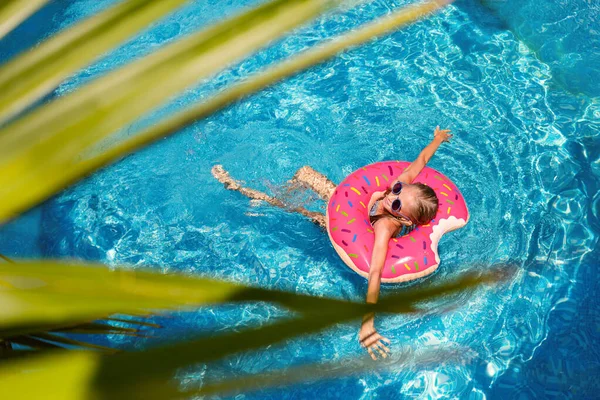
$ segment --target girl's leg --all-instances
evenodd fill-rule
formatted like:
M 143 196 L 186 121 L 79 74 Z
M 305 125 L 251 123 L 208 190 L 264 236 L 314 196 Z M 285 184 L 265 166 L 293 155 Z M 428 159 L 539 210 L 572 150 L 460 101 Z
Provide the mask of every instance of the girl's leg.
M 304 166 L 298 170 L 294 176 L 289 182 L 292 189 L 296 185 L 304 186 L 311 189 L 321 197 L 324 201 L 328 202 L 336 187 L 336 185 L 324 175 L 308 166 Z
M 217 165 L 212 168 L 211 172 L 216 179 L 223 183 L 226 188 L 230 190 L 234 190 L 238 191 L 251 199 L 264 201 L 274 206 L 290 211 L 297 212 L 309 218 L 313 222 L 324 228 L 326 227 L 325 220 L 325 216 L 321 213 L 309 211 L 301 207 L 290 207 L 280 200 L 276 198 L 259 191 L 241 186 L 239 182 L 230 177 L 228 172 L 224 170 L 221 165 Z

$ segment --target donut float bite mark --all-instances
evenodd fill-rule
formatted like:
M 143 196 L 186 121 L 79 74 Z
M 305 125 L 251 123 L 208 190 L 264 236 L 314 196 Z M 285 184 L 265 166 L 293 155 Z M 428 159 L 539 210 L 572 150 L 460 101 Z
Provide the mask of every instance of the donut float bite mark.
M 389 161 L 367 165 L 352 173 L 341 182 L 331 198 L 326 210 L 327 231 L 333 246 L 344 262 L 357 273 L 367 279 L 374 240 L 374 232 L 369 221 L 367 206 L 374 191 L 384 190 L 411 163 L 399 161 Z M 436 270 L 440 262 L 437 249 L 440 238 L 443 234 L 466 225 L 470 216 L 463 197 L 457 187 L 446 176 L 426 166 L 414 181 L 429 185 L 437 194 L 440 204 L 436 218 L 426 225 L 422 225 L 403 237 L 390 239 L 385 263 L 382 274 L 382 282 L 404 282 L 425 276 Z

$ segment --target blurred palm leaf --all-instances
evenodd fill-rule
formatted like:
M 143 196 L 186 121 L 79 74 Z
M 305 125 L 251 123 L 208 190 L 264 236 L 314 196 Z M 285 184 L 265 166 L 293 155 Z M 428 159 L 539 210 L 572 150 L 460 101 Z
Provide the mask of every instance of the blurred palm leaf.
M 483 282 L 505 280 L 498 267 L 481 276 L 467 274 L 458 281 L 447 283 L 439 287 L 422 288 L 398 293 L 373 305 L 285 292 L 277 290 L 250 287 L 240 284 L 197 277 L 174 274 L 164 275 L 155 272 L 119 269 L 113 272 L 106 267 L 92 264 L 78 265 L 47 261 L 0 264 L 0 303 L 7 305 L 0 308 L 0 338 L 18 334 L 28 334 L 41 325 L 47 330 L 105 318 L 116 313 L 147 313 L 153 309 L 169 309 L 180 306 L 197 306 L 210 304 L 255 301 L 267 301 L 277 303 L 291 310 L 307 315 L 326 312 L 355 316 L 374 310 L 388 312 L 415 312 L 415 306 L 419 301 L 437 297 L 441 294 L 463 290 Z
M 156 273 L 124 270 L 112 271 L 101 265 L 72 265 L 50 261 L 36 262 L 23 261 L 16 264 L 4 263 L 0 264 L 0 302 L 8 306 L 0 308 L 0 336 L 16 333 L 22 334 L 29 333 L 32 328 L 44 326 L 51 330 L 54 326 L 61 326 L 104 318 L 116 313 L 143 312 L 153 308 L 161 309 L 188 304 L 197 305 L 227 301 L 235 294 L 244 290 L 244 286 L 231 283 L 176 275 L 164 275 Z
M 456 364 L 469 362 L 474 356 L 474 352 L 467 348 L 456 346 L 445 346 L 429 347 L 417 352 L 411 348 L 404 348 L 394 353 L 386 359 L 382 359 L 375 363 L 366 355 L 360 358 L 340 360 L 333 362 L 309 365 L 233 378 L 222 381 L 203 384 L 202 389 L 184 389 L 181 397 L 191 398 L 192 395 L 234 395 L 241 392 L 247 392 L 260 389 L 286 386 L 302 382 L 313 382 L 319 380 L 346 377 L 366 372 L 382 371 L 388 369 L 399 370 L 433 368 L 449 364 Z
M 49 0 L 3 0 L 2 4 L 0 4 L 0 40 L 29 16 L 46 4 Z
M 110 390 L 112 396 L 124 391 L 129 396 L 134 396 L 132 384 L 137 381 L 136 393 L 142 398 L 147 394 L 166 390 L 172 375 L 179 368 L 196 363 L 204 363 L 216 360 L 237 352 L 252 350 L 289 339 L 302 334 L 313 333 L 335 324 L 349 321 L 361 317 L 368 311 L 379 311 L 399 313 L 416 312 L 425 313 L 417 308 L 420 301 L 432 300 L 458 292 L 474 288 L 484 283 L 495 283 L 509 279 L 515 271 L 512 267 L 501 265 L 492 268 L 480 275 L 472 273 L 446 283 L 429 287 L 425 292 L 420 289 L 411 289 L 383 298 L 376 306 L 360 303 L 345 302 L 348 306 L 335 307 L 325 302 L 320 306 L 315 306 L 313 302 L 310 307 L 312 311 L 294 319 L 281 321 L 265 326 L 198 340 L 155 349 L 150 349 L 142 353 L 123 353 L 104 360 L 96 382 L 105 390 Z M 126 376 L 118 373 L 119 368 L 129 371 Z M 148 390 L 145 394 L 140 386 L 141 381 Z M 159 364 L 152 360 L 161 360 Z
M 133 114 L 131 104 L 112 107 L 112 111 L 100 110 L 89 104 L 90 119 L 65 128 L 63 118 L 55 118 L 56 128 L 52 134 L 51 121 L 35 122 L 24 130 L 18 121 L 0 133 L 7 135 L 4 139 L 0 135 L 0 146 L 12 147 L 5 164 L 0 163 L 0 222 L 14 216 L 95 170 L 134 150 L 142 147 L 222 108 L 234 101 L 320 62 L 351 46 L 355 46 L 379 35 L 423 17 L 447 4 L 445 0 L 438 0 L 422 4 L 410 6 L 318 48 L 296 57 L 222 93 L 205 103 L 178 114 L 98 156 L 80 162 L 82 154 L 90 151 L 100 141 L 114 132 Z M 90 104 L 103 103 L 120 98 L 130 89 L 139 92 L 131 96 L 147 97 L 142 93 L 149 83 L 138 77 L 140 82 L 132 88 L 115 87 L 112 96 L 104 85 L 109 85 L 105 80 L 120 81 L 124 71 L 118 71 L 91 86 L 100 85 L 96 94 L 90 94 Z M 64 106 L 78 108 L 77 115 L 82 112 L 78 107 L 83 99 L 75 99 Z M 156 101 L 164 100 L 169 94 L 165 91 L 155 91 Z M 104 112 L 112 112 L 110 119 L 116 123 L 108 126 L 104 123 L 108 117 Z M 143 68 L 144 60 L 126 68 Z M 31 138 L 29 142 L 21 140 L 21 134 Z M 36 119 L 43 121 L 47 118 L 53 118 L 51 114 Z M 227 29 L 234 29 L 234 25 L 222 27 L 227 35 Z M 18 183 L 13 183 L 17 175 L 21 175 Z M 21 147 L 17 153 L 16 143 L 20 143 Z M 43 123 L 46 129 L 36 129 Z M 63 145 L 63 140 L 71 144 L 67 147 Z M 164 71 L 153 71 L 160 76 Z M 137 108 L 140 98 L 134 101 Z M 316 11 L 310 8 L 311 16 Z M 102 119 L 94 122 L 93 117 Z M 121 125 L 115 122 L 121 118 Z M 56 107 L 63 108 L 60 102 Z M 94 90 L 88 86 L 88 92 Z M 27 129 L 33 129 L 27 134 Z
M 217 24 L 169 45 L 146 57 L 111 73 L 63 97 L 57 99 L 13 122 L 0 131 L 0 223 L 30 207 L 48 196 L 45 186 L 49 183 L 60 181 L 63 173 L 74 166 L 85 150 L 194 83 L 225 68 L 228 64 L 250 54 L 285 32 L 313 18 L 343 0 L 274 0 L 256 8 Z
M 131 328 L 108 325 L 104 323 L 90 322 L 84 322 L 76 324 L 64 326 L 52 325 L 32 326 L 29 330 L 7 329 L 0 333 L 0 340 L 4 347 L 3 356 L 6 356 L 6 350 L 11 350 L 14 344 L 18 344 L 36 349 L 61 348 L 65 346 L 89 348 L 113 353 L 117 350 L 108 347 L 95 345 L 91 343 L 62 336 L 60 334 L 73 334 L 75 333 L 93 335 L 101 335 L 118 334 L 141 337 L 149 337 L 141 332 L 140 334 L 139 328 Z M 139 320 L 119 318 L 111 317 L 113 318 L 104 318 L 102 322 L 116 322 L 139 326 L 159 328 L 160 325 Z M 19 268 L 13 260 L 0 254 L 0 258 L 12 264 L 14 268 Z M 7 288 L 11 288 L 15 286 L 0 280 L 0 286 Z M 47 329 L 50 332 L 42 332 Z
M 8 306 L 0 308 L 0 338 L 37 332 L 42 328 L 50 330 L 88 321 L 102 319 L 117 313 L 135 314 L 146 313 L 153 309 L 169 309 L 179 306 L 194 306 L 232 302 L 257 301 L 273 301 L 296 311 L 308 312 L 320 306 L 335 310 L 350 308 L 354 309 L 357 305 L 344 301 L 249 287 L 239 284 L 203 278 L 173 274 L 165 275 L 154 272 L 121 269 L 114 271 L 100 265 L 78 265 L 47 261 L 30 262 L 24 261 L 17 264 L 0 263 L 0 303 Z M 358 304 L 359 308 L 366 309 L 364 304 Z
M 88 302 L 93 295 L 101 297 L 103 287 L 115 307 L 120 300 L 126 309 L 131 309 L 132 298 L 139 297 L 136 307 L 151 307 L 199 304 L 214 302 L 265 301 L 276 302 L 293 310 L 301 312 L 300 316 L 282 320 L 269 325 L 173 345 L 147 350 L 143 352 L 117 354 L 107 358 L 99 355 L 73 355 L 72 362 L 78 365 L 83 362 L 86 366 L 81 372 L 87 374 L 86 379 L 94 379 L 97 392 L 108 398 L 163 398 L 177 392 L 170 382 L 176 369 L 196 363 L 209 362 L 237 352 L 251 350 L 292 338 L 302 334 L 313 333 L 334 324 L 354 319 L 370 311 L 403 312 L 417 312 L 418 303 L 475 287 L 485 282 L 496 282 L 507 279 L 514 270 L 503 266 L 490 269 L 481 275 L 467 274 L 455 281 L 419 290 L 411 289 L 383 299 L 376 305 L 363 304 L 231 284 L 192 277 L 133 271 L 110 271 L 106 268 L 65 265 L 54 263 L 24 264 L 3 264 L 0 279 L 5 282 L 19 282 L 20 286 L 2 290 L 0 300 L 24 311 L 21 317 L 21 330 L 40 321 L 40 316 L 31 310 L 45 310 L 50 315 L 56 315 L 56 311 L 62 312 L 64 320 L 74 321 L 81 315 L 78 309 L 73 309 L 73 315 L 65 316 L 71 311 L 67 305 L 76 301 Z M 16 393 L 13 384 L 20 381 L 16 370 L 33 368 L 40 359 L 42 364 L 47 358 L 29 357 L 30 364 L 12 363 L 0 370 L 0 376 L 11 375 L 17 380 L 3 379 L 0 387 L 4 393 Z M 31 301 L 32 296 L 22 296 L 28 292 L 38 293 L 41 299 L 59 291 L 63 296 L 63 303 L 51 302 L 44 307 Z M 57 356 L 67 369 L 72 370 L 68 358 Z M 4 335 L 20 325 L 14 324 L 0 331 Z M 89 297 L 79 301 L 82 292 L 90 292 Z M 48 371 L 40 371 L 40 377 L 45 377 Z M 94 330 L 95 326 L 88 326 L 88 330 Z M 39 376 L 30 374 L 32 380 Z
M 300 382 L 354 375 L 366 371 L 377 371 L 391 368 L 399 369 L 429 368 L 442 365 L 469 361 L 474 355 L 469 349 L 441 346 L 417 351 L 406 349 L 397 353 L 387 360 L 374 363 L 369 359 L 352 359 L 318 365 L 310 365 L 217 382 L 209 382 L 200 389 L 187 388 L 182 390 L 164 383 L 152 384 L 146 380 L 137 388 L 131 387 L 127 390 L 106 392 L 101 386 L 94 387 L 90 384 L 96 371 L 96 363 L 103 358 L 96 354 L 74 352 L 37 355 L 34 360 L 19 360 L 10 367 L 0 364 L 0 376 L 7 376 L 7 380 L 0 383 L 0 389 L 9 394 L 15 393 L 24 399 L 38 398 L 68 400 L 93 399 L 136 399 L 157 400 L 190 398 L 195 395 L 206 395 L 229 394 L 292 384 Z M 46 382 L 61 376 L 60 397 L 47 390 Z M 18 374 L 19 370 L 30 368 L 34 365 L 40 368 L 29 374 Z M 23 385 L 23 377 L 28 378 L 28 385 Z M 152 387 L 153 391 L 148 390 L 148 386 Z
M 26 357 L 15 358 L 9 362 L 0 363 L 0 391 L 4 397 L 16 400 L 22 399 L 67 400 L 78 400 L 95 398 L 90 394 L 89 386 L 95 369 L 94 361 L 99 356 L 92 352 L 48 352 L 44 354 L 30 354 Z
M 189 0 L 125 0 L 120 3 L 52 37 L 41 45 L 10 61 L 0 69 L 0 123 L 2 123 L 51 91 L 64 79 L 79 69 L 87 65 L 104 53 L 156 20 L 180 6 Z M 25 0 L 23 1 L 9 1 L 9 4 L 20 3 L 19 9 L 24 10 L 38 3 L 44 3 L 48 0 Z

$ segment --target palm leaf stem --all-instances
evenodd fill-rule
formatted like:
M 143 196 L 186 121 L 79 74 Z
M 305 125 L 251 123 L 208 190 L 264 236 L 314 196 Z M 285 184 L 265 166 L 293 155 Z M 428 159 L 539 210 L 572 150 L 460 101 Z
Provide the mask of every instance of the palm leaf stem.
M 64 349 L 63 345 L 74 346 L 81 348 L 87 348 L 101 351 L 108 354 L 113 354 L 117 352 L 117 350 L 112 348 L 75 340 L 56 335 L 52 335 L 41 333 L 28 336 L 20 336 L 7 339 L 7 342 L 29 347 L 33 349 Z
M 5 255 L 0 254 L 0 259 L 2 259 L 7 262 L 10 263 L 14 264 L 16 262 L 14 261 L 8 257 L 4 256 Z
M 92 343 L 76 340 L 62 336 L 54 334 L 44 333 L 39 333 L 30 336 L 37 338 L 48 341 L 53 342 L 60 343 L 60 344 L 100 350 L 104 352 L 112 354 L 117 352 L 118 350 L 109 347 L 98 345 Z
M 104 318 L 104 320 L 109 321 L 120 322 L 130 324 L 143 326 L 157 328 L 162 328 L 162 326 L 158 324 L 143 321 L 126 319 L 122 318 L 111 317 L 109 318 Z
M 44 340 L 41 340 L 31 336 L 18 336 L 10 339 L 10 342 L 21 345 L 40 350 L 45 349 L 45 350 L 52 349 L 61 349 L 62 347 L 57 344 L 51 343 Z

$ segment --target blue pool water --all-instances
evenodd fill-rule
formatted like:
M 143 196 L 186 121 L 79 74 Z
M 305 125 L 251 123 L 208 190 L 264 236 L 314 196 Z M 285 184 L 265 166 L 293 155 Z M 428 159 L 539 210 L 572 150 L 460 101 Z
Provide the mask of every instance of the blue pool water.
M 516 260 L 521 271 L 509 284 L 479 290 L 471 297 L 458 296 L 431 304 L 432 309 L 458 301 L 461 307 L 451 313 L 426 317 L 382 316 L 376 320 L 381 333 L 391 338 L 393 349 L 406 344 L 421 349 L 438 343 L 468 345 L 479 355 L 471 363 L 411 371 L 402 368 L 242 395 L 246 399 L 342 398 L 346 399 L 445 398 L 476 399 L 595 398 L 600 367 L 600 313 L 596 304 L 598 240 L 600 228 L 600 99 L 596 80 L 600 18 L 600 4 L 582 0 L 560 3 L 540 2 L 540 15 L 587 20 L 569 52 L 582 60 L 569 66 L 564 48 L 540 49 L 539 19 L 527 24 L 531 4 L 510 14 L 502 1 L 489 4 L 460 0 L 436 16 L 348 53 L 258 94 L 104 170 L 49 201 L 0 231 L 0 252 L 10 255 L 73 257 L 135 267 L 151 266 L 162 271 L 179 271 L 302 293 L 358 300 L 366 294 L 366 281 L 349 270 L 336 256 L 326 235 L 304 218 L 249 201 L 237 193 L 225 190 L 210 174 L 211 166 L 220 164 L 249 186 L 276 194 L 300 166 L 309 165 L 338 182 L 359 166 L 386 159 L 413 159 L 428 142 L 436 125 L 453 129 L 454 139 L 439 150 L 430 165 L 446 173 L 461 189 L 472 213 L 468 226 L 443 238 L 440 245 L 441 266 L 433 275 L 410 284 L 383 286 L 383 295 L 410 287 L 441 283 L 465 271 Z M 325 17 L 173 100 L 119 135 L 127 135 L 268 64 L 407 3 L 403 1 L 380 0 L 340 14 Z M 339 326 L 323 333 L 181 373 L 182 382 L 192 385 L 228 376 L 364 355 L 356 340 L 358 323 Z M 256 1 L 237 0 L 192 3 L 66 81 L 52 95 L 59 96 L 108 71 Z M 267 323 L 285 314 L 281 309 L 260 303 L 236 307 L 207 308 L 159 321 L 166 327 L 150 333 L 163 337 L 203 335 Z M 3 61 L 44 37 L 114 2 L 105 0 L 56 1 L 0 43 Z M 556 40 L 574 36 L 572 25 L 547 21 Z M 144 340 L 114 337 L 111 344 L 143 348 Z M 588 78 L 572 80 L 585 70 Z

